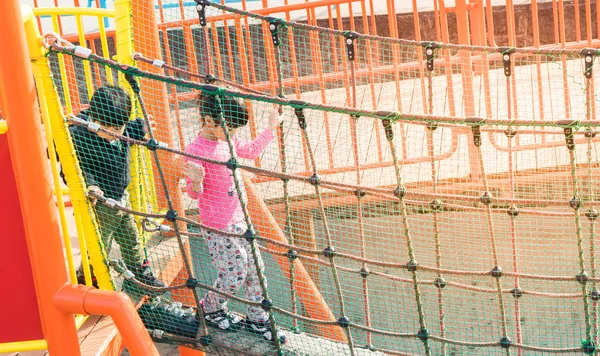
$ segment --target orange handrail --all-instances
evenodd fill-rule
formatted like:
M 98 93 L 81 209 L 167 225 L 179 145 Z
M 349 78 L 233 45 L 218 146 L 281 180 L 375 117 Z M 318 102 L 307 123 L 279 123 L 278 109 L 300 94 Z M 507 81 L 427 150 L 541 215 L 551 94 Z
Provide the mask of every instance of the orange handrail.
M 52 195 L 50 172 L 42 140 L 43 134 L 30 61 L 25 36 L 25 31 L 20 6 L 17 0 L 3 1 L 3 10 L 0 14 L 0 33 L 7 35 L 3 45 L 3 53 L 11 53 L 0 57 L 0 91 L 2 95 L 3 116 L 10 128 L 7 134 L 9 149 L 21 206 L 23 213 L 23 220 L 44 336 L 54 355 L 74 355 L 80 353 L 74 317 L 59 310 L 53 304 L 51 298 L 67 280 L 67 276 L 56 212 Z
M 127 295 L 121 292 L 116 292 L 100 290 L 87 286 L 66 283 L 53 297 L 53 301 L 58 308 L 64 312 L 85 315 L 91 314 L 100 315 L 106 315 L 111 317 L 123 339 L 130 353 L 135 356 L 144 356 L 159 355 L 135 308 L 130 299 Z
M 3 10 L 0 14 L 0 31 L 8 35 L 2 46 L 11 56 L 0 56 L 0 84 L 5 118 L 11 123 L 8 141 L 22 209 L 28 247 L 44 335 L 50 352 L 54 355 L 78 355 L 80 351 L 75 320 L 72 314 L 80 312 L 112 315 L 133 355 L 159 355 L 128 297 L 121 293 L 93 290 L 89 287 L 76 287 L 68 283 L 59 228 L 50 185 L 43 183 L 51 180 L 44 148 L 40 113 L 37 103 L 36 92 L 20 6 L 18 0 L 9 0 L 3 3 Z M 34 32 L 33 16 L 31 11 L 25 13 L 27 32 Z M 60 303 L 66 295 L 73 308 L 64 308 Z M 30 52 L 40 52 L 40 48 L 31 47 Z M 78 293 L 67 293 L 73 290 Z

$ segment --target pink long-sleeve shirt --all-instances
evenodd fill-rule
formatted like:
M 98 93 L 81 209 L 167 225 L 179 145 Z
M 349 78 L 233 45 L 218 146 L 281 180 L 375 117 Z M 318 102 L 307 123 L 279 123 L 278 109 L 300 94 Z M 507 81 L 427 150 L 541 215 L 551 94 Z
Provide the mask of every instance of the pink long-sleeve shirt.
M 186 177 L 188 195 L 193 199 L 198 201 L 199 213 L 202 223 L 210 227 L 221 230 L 233 224 L 243 221 L 244 217 L 236 189 L 232 171 L 225 166 L 188 158 L 186 161 L 191 161 L 204 167 L 205 171 L 202 191 L 196 193 L 192 188 L 191 180 Z M 227 141 L 214 141 L 208 140 L 199 135 L 186 149 L 186 152 L 199 156 L 225 162 L 231 157 Z M 236 149 L 237 156 L 246 159 L 254 159 L 258 157 L 274 137 L 271 130 L 267 129 L 251 142 L 241 142 L 236 135 L 232 139 Z M 242 188 L 244 200 L 247 194 Z

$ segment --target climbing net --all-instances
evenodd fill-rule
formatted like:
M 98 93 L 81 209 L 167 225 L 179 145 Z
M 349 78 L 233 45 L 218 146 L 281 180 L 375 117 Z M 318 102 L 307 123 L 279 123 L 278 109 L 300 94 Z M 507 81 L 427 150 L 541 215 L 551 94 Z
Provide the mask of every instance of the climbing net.
M 140 68 L 123 64 L 61 40 L 48 41 L 52 63 L 72 61 L 71 71 L 55 83 L 63 100 L 74 91 L 88 98 L 96 85 L 120 81 L 137 98 L 136 112 L 150 126 L 149 113 L 160 103 L 164 82 L 171 99 L 161 125 L 143 139 L 118 133 L 71 114 L 69 123 L 143 148 L 153 164 L 139 164 L 138 197 L 132 196 L 131 206 L 111 197 L 96 195 L 96 213 L 101 205 L 138 217 L 140 230 L 162 233 L 145 238 L 145 256 L 162 277 L 171 274 L 170 287 L 149 287 L 115 259 L 112 267 L 145 294 L 154 295 L 139 311 L 155 339 L 251 354 L 432 354 L 595 353 L 598 342 L 598 298 L 595 245 L 597 150 L 594 81 L 596 50 L 566 50 L 480 47 L 393 39 L 267 17 L 200 0 L 197 9 L 199 29 L 163 30 L 163 45 L 179 37 L 192 44 L 164 61 L 134 54 Z M 220 161 L 185 151 L 201 129 L 196 99 L 198 92 L 219 102 L 230 97 L 244 99 L 251 114 L 250 126 L 236 134 L 242 139 L 254 139 L 266 125 L 271 111 L 276 110 L 285 118 L 262 156 L 250 162 L 237 156 L 233 135 L 222 125 L 230 160 Z M 175 158 L 228 167 L 235 183 L 230 193 L 240 198 L 246 230 L 235 233 L 212 228 L 198 219 L 198 204 L 181 192 L 183 175 Z M 216 273 L 204 240 L 209 232 L 248 242 L 264 300 L 259 302 L 226 293 L 212 285 Z M 267 310 L 271 329 L 288 332 L 289 343 L 257 341 L 242 333 L 225 334 L 207 326 L 200 304 L 206 290 L 230 298 L 230 309 L 243 315 L 248 304 Z M 179 255 L 179 270 L 168 272 Z M 165 74 L 150 69 L 159 66 Z

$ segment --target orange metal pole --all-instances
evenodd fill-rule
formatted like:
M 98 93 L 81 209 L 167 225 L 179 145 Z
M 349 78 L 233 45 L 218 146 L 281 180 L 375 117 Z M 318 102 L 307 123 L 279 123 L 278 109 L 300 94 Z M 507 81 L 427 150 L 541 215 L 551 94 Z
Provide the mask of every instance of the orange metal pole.
M 375 76 L 373 70 L 374 67 L 373 60 L 378 58 L 378 50 L 377 52 L 378 41 L 372 42 L 368 40 L 366 41 L 367 63 L 370 74 L 368 77 L 370 86 L 372 105 L 373 109 L 377 109 L 378 103 L 377 97 L 375 93 Z M 379 162 L 383 161 L 382 135 L 380 134 L 381 126 L 379 120 L 373 120 L 373 124 L 375 132 L 378 157 Z M 362 17 L 365 33 L 370 33 L 366 13 L 365 3 L 361 2 Z M 380 86 L 380 92 L 382 89 Z M 375 55 L 372 53 L 375 52 Z
M 563 0 L 558 0 L 558 12 L 559 28 L 560 42 L 561 48 L 565 48 L 566 44 L 566 38 L 565 29 L 566 29 L 564 9 L 564 4 Z M 565 116 L 567 119 L 571 118 L 570 99 L 570 92 L 568 82 L 569 80 L 567 75 L 567 71 L 562 71 L 563 83 L 564 100 L 565 108 Z M 561 56 L 561 60 L 563 68 L 567 68 L 566 56 Z
M 575 28 L 576 42 L 582 41 L 581 40 L 581 28 L 580 15 L 579 11 L 580 9 L 579 2 L 578 0 L 574 0 L 574 10 L 575 24 Z M 586 27 L 588 26 L 586 22 Z
M 161 59 L 162 55 L 153 0 L 138 0 L 133 2 L 132 9 L 134 29 L 133 30 L 134 36 L 137 40 L 135 49 L 150 58 Z M 170 111 L 166 84 L 157 81 L 147 80 L 141 80 L 140 84 L 149 114 L 153 115 L 160 129 L 155 132 L 157 140 L 167 143 L 171 147 L 176 147 L 173 131 L 170 121 Z M 174 208 L 183 217 L 182 193 L 178 186 L 178 180 L 169 178 L 182 176 L 175 160 L 169 154 L 159 153 L 159 158 L 166 176 L 167 188 Z M 159 205 L 162 209 L 166 207 L 165 197 L 159 175 L 154 173 L 155 180 L 158 191 Z M 204 352 L 184 348 L 180 346 L 180 353 L 188 355 L 203 356 Z M 185 251 L 181 251 L 183 259 L 190 255 L 189 244 L 185 243 Z M 147 66 L 147 70 L 155 72 L 163 72 L 154 66 Z M 163 17 L 162 6 L 159 11 Z
M 315 285 L 307 271 L 299 261 L 295 259 L 294 274 L 296 282 L 302 288 L 297 288 L 298 297 L 305 307 L 307 316 L 315 319 L 331 321 L 336 320 L 329 307 L 323 298 L 319 290 Z M 243 175 L 244 184 L 246 189 L 248 201 L 248 209 L 253 222 L 261 236 L 282 242 L 289 243 L 269 209 L 256 191 L 250 179 L 245 175 Z M 319 325 L 317 328 L 323 337 L 343 342 L 347 340 L 344 332 L 339 326 L 329 326 Z M 275 255 L 274 256 L 286 278 L 290 278 L 289 258 Z M 279 251 L 286 252 L 282 247 L 267 243 L 268 248 Z
M 3 9 L 0 13 L 0 32 L 6 35 L 3 44 L 3 51 L 11 55 L 0 55 L 0 91 L 2 95 L 3 118 L 7 121 L 9 129 L 7 138 L 19 196 L 31 265 L 44 335 L 49 348 L 54 355 L 77 355 L 80 351 L 75 322 L 73 316 L 56 308 L 52 301 L 52 297 L 68 280 L 65 264 L 58 221 L 55 208 L 49 168 L 42 139 L 43 135 L 40 115 L 25 34 L 19 1 L 15 0 L 3 1 Z M 31 13 L 32 20 L 28 22 L 29 26 L 35 27 Z
M 133 2 L 132 7 L 134 39 L 136 37 L 135 50 L 142 53 L 149 58 L 162 59 L 162 56 L 153 0 L 139 0 Z M 140 79 L 141 92 L 149 114 L 153 116 L 160 129 L 155 131 L 156 140 L 167 143 L 171 147 L 177 147 L 175 142 L 171 123 L 167 89 L 165 84 L 155 80 Z M 164 172 L 168 177 L 179 176 L 179 170 L 171 155 L 160 152 L 159 155 Z M 166 179 L 167 186 L 174 209 L 180 211 L 182 208 L 180 191 L 177 187 L 177 179 Z M 159 175 L 155 172 L 155 182 L 160 208 L 166 208 L 165 193 Z M 163 70 L 148 64 L 144 69 L 153 72 L 161 73 Z
M 111 317 L 123 339 L 130 353 L 134 356 L 144 356 L 159 355 L 159 354 L 136 310 L 129 297 L 125 293 L 100 290 L 88 286 L 65 284 L 56 294 L 53 299 L 56 306 L 64 312 L 85 315 L 93 314 L 98 315 L 106 315 Z
M 460 50 L 459 55 L 462 60 L 461 67 L 461 72 L 463 91 L 463 116 L 474 116 L 475 112 L 474 103 L 472 62 L 471 53 L 466 50 Z M 464 44 L 470 44 L 470 33 L 468 23 L 468 11 L 466 5 L 466 0 L 456 0 L 456 13 L 458 36 L 459 43 Z M 479 180 L 482 174 L 477 153 L 477 149 L 470 140 L 468 144 L 470 171 L 471 180 Z

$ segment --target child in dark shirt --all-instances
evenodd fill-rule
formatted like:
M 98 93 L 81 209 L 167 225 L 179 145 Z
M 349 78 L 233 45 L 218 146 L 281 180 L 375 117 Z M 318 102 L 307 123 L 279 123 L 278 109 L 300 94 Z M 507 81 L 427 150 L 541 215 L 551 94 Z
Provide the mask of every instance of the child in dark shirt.
M 116 201 L 122 206 L 129 206 L 129 200 L 126 189 L 130 182 L 130 144 L 99 130 L 94 132 L 85 127 L 73 125 L 70 129 L 71 136 L 88 191 L 100 196 Z M 155 277 L 150 268 L 148 260 L 144 259 L 140 243 L 135 218 L 130 214 L 104 204 L 96 203 L 94 208 L 98 221 L 102 239 L 107 255 L 110 251 L 113 238 L 120 245 L 122 258 L 127 267 L 139 281 L 153 287 L 166 287 L 165 283 Z M 143 119 L 129 120 L 132 109 L 131 97 L 120 87 L 107 85 L 97 89 L 90 102 L 89 110 L 80 114 L 80 116 L 88 116 L 88 120 L 111 132 L 141 141 L 146 135 L 146 126 Z M 80 269 L 78 275 L 83 276 Z

